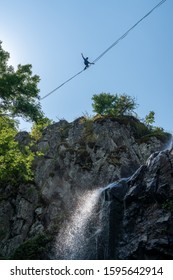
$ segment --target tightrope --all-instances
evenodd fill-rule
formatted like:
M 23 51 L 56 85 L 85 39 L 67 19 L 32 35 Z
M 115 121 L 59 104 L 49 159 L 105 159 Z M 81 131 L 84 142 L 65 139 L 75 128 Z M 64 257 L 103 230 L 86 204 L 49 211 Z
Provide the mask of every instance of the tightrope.
M 120 37 L 114 42 L 104 51 L 96 58 L 91 62 L 95 64 L 98 61 L 109 51 L 122 40 L 128 35 L 130 31 L 131 31 L 141 22 L 147 17 L 156 9 L 162 5 L 167 0 L 162 0 L 155 6 L 146 14 L 139 20 L 130 28 Z M 85 67 L 84 69 L 80 71 L 76 74 L 71 77 L 57 87 L 47 94 L 41 98 L 39 99 L 41 100 L 45 99 L 47 97 L 63 86 L 70 81 L 80 74 L 85 71 Z M 91 66 L 92 65 L 88 66 L 91 67 Z

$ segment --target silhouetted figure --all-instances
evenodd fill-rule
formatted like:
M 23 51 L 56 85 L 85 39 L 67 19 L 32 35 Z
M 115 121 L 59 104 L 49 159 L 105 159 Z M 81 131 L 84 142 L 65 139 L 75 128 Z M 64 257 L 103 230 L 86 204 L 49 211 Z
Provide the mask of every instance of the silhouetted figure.
M 84 61 L 85 66 L 84 70 L 85 70 L 90 66 L 88 65 L 95 64 L 90 62 L 87 60 L 90 58 L 86 57 L 86 59 L 81 52 L 82 57 Z

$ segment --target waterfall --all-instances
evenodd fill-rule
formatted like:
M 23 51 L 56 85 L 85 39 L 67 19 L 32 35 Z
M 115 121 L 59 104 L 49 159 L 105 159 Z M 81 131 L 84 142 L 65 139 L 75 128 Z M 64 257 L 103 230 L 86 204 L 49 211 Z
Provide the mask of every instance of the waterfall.
M 123 206 L 123 198 L 126 191 L 129 178 L 123 178 L 106 186 L 106 187 L 93 190 L 87 191 L 80 195 L 76 202 L 76 206 L 70 218 L 63 224 L 56 240 L 55 248 L 56 254 L 56 259 L 67 260 L 109 259 L 114 255 L 114 247 L 115 243 L 114 239 L 119 233 L 119 224 L 122 220 Z M 117 197 L 116 202 L 112 201 L 112 197 Z
M 70 219 L 63 225 L 57 238 L 56 243 L 57 259 L 66 259 L 70 260 L 81 259 L 88 259 L 91 257 L 88 255 L 92 253 L 87 249 L 90 244 L 92 235 L 99 231 L 99 223 L 96 217 L 98 212 L 96 210 L 98 202 L 102 189 L 97 189 L 95 190 L 88 191 L 81 195 L 79 200 L 77 201 L 77 205 L 75 210 Z
M 119 224 L 122 219 L 123 207 L 123 198 L 127 189 L 127 185 L 130 178 L 123 178 L 106 186 L 106 187 L 93 190 L 87 191 L 80 195 L 76 202 L 76 206 L 70 218 L 63 224 L 56 240 L 55 249 L 55 258 L 62 260 L 73 260 L 110 259 L 114 254 L 114 247 L 116 243 L 116 239 L 119 234 Z M 113 195 L 115 199 L 115 203 L 112 199 Z
M 170 152 L 173 148 L 173 135 L 172 135 L 169 140 L 165 147 L 164 146 L 164 150 L 169 150 Z

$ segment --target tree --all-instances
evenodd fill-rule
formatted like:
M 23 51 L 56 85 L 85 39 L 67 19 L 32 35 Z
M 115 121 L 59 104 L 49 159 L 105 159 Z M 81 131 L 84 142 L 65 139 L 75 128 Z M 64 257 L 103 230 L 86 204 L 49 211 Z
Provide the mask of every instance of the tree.
M 39 90 L 37 86 L 40 79 L 38 75 L 32 75 L 32 64 L 23 65 L 19 64 L 16 71 L 14 69 L 12 66 L 8 66 L 8 61 L 10 56 L 8 52 L 4 51 L 2 47 L 2 43 L 0 40 L 0 115 L 8 115 L 14 117 L 21 117 L 28 121 L 37 121 L 45 116 L 41 110 L 41 106 L 39 100 Z
M 23 119 L 37 123 L 44 119 L 44 115 L 41 109 L 39 98 L 39 90 L 37 86 L 40 79 L 37 75 L 32 75 L 32 67 L 30 64 L 26 65 L 18 65 L 16 72 L 13 67 L 8 65 L 8 61 L 10 56 L 8 52 L 4 51 L 2 47 L 2 42 L 0 42 L 0 181 L 1 185 L 5 185 L 10 184 L 14 186 L 18 185 L 22 182 L 27 182 L 33 179 L 32 163 L 35 155 L 41 155 L 37 152 L 33 152 L 31 148 L 32 143 L 21 148 L 20 144 L 15 139 L 15 137 L 18 132 L 18 123 L 14 119 L 14 117 L 22 117 Z
M 43 130 L 48 126 L 54 123 L 53 122 L 53 121 L 49 119 L 46 117 L 44 118 L 43 118 L 36 123 L 33 124 L 31 131 L 31 135 L 34 140 L 37 141 L 41 138 Z
M 92 100 L 94 101 L 92 105 L 93 107 L 93 111 L 99 114 L 106 115 L 111 114 L 112 109 L 113 110 L 115 102 L 116 102 L 116 96 L 108 93 L 100 93 L 102 94 L 97 94 L 93 95 Z
M 148 115 L 146 115 L 145 120 L 145 124 L 148 126 L 152 125 L 155 121 L 155 112 L 154 111 L 150 111 Z
M 17 122 L 11 119 L 7 116 L 0 116 L 0 179 L 1 185 L 6 185 L 8 184 L 17 185 L 21 182 L 27 182 L 28 180 L 32 180 L 33 176 L 32 170 L 31 166 L 35 155 L 28 146 L 25 146 L 22 151 L 17 141 L 15 141 L 15 137 L 17 132 Z
M 104 115 L 108 115 L 117 117 L 120 116 L 127 115 L 133 112 L 133 111 L 137 106 L 137 105 L 134 98 L 125 94 L 121 95 L 115 94 L 117 95 L 113 95 L 109 93 L 100 93 L 102 94 L 94 95 L 92 98 L 93 102 L 94 101 L 92 105 L 93 107 L 93 111 L 99 114 Z

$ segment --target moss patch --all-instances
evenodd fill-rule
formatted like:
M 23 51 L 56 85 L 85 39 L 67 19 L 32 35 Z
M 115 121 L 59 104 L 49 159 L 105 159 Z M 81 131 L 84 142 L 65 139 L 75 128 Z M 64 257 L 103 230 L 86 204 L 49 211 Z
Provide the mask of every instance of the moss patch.
M 93 162 L 92 161 L 90 154 L 84 149 L 80 149 L 77 151 L 75 164 L 79 164 L 82 168 L 82 169 L 91 170 Z
M 26 241 L 18 247 L 14 253 L 10 258 L 10 259 L 15 260 L 36 260 L 43 259 L 43 257 L 45 254 L 46 249 L 46 245 L 52 240 L 52 237 L 47 236 L 43 234 L 35 237 Z

